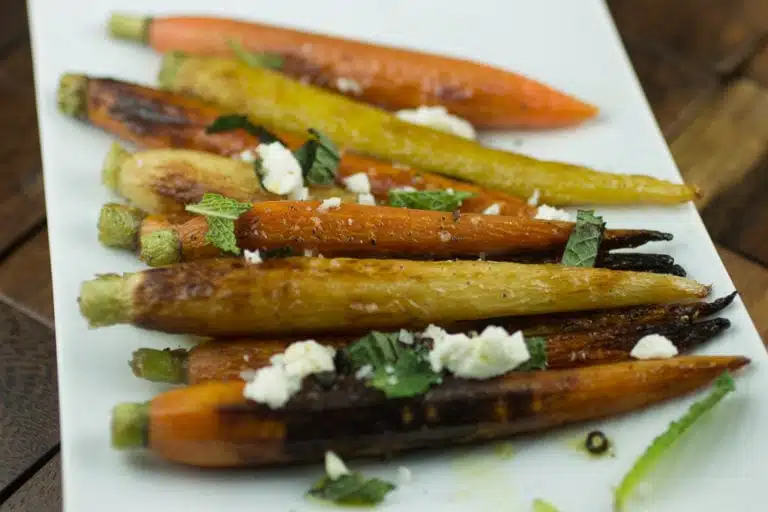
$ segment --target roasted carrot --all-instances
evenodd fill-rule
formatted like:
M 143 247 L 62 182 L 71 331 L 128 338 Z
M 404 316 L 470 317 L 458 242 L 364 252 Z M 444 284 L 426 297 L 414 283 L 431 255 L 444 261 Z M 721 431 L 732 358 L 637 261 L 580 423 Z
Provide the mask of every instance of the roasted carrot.
M 242 379 L 244 373 L 269 365 L 271 357 L 285 351 L 295 339 L 275 340 L 237 339 L 233 340 L 213 340 L 201 343 L 190 349 L 164 349 L 141 348 L 135 351 L 130 362 L 134 375 L 147 380 L 177 384 L 194 384 L 210 380 L 227 380 Z M 569 334 L 555 334 L 547 337 L 547 368 L 551 370 L 565 369 L 618 362 L 630 360 L 630 352 L 639 339 L 645 335 L 654 333 L 664 335 L 674 343 L 680 352 L 687 352 L 704 343 L 730 326 L 727 319 L 718 318 L 692 325 L 671 324 L 633 331 L 617 330 Z M 316 339 L 321 344 L 341 348 L 355 340 L 356 336 L 338 336 Z
M 274 409 L 245 399 L 242 381 L 211 381 L 162 393 L 147 403 L 126 403 L 114 407 L 111 426 L 113 447 L 125 450 L 147 449 L 165 460 L 196 466 L 211 467 L 259 466 L 320 460 L 329 449 L 344 457 L 379 456 L 421 448 L 447 446 L 492 440 L 630 412 L 700 389 L 728 370 L 737 370 L 750 362 L 744 357 L 710 356 L 684 356 L 667 360 L 629 362 L 558 371 L 512 372 L 493 380 L 473 381 L 449 378 L 420 397 L 392 400 L 353 377 L 338 379 L 329 391 L 307 378 L 302 389 L 282 409 Z
M 193 57 L 173 53 L 165 56 L 159 78 L 163 87 L 178 92 L 192 94 L 230 111 L 247 114 L 255 123 L 302 134 L 311 128 L 318 130 L 346 149 L 386 160 L 399 162 L 521 197 L 530 197 L 538 189 L 542 202 L 552 205 L 589 204 L 636 204 L 641 203 L 672 204 L 690 201 L 696 195 L 692 188 L 647 176 L 600 172 L 581 166 L 541 160 L 515 153 L 487 147 L 467 139 L 404 121 L 386 112 L 290 79 L 269 69 L 250 67 L 236 60 L 210 57 Z
M 92 327 L 126 323 L 162 331 L 210 336 L 238 336 L 371 330 L 385 330 L 429 323 L 449 324 L 457 321 L 670 302 L 707 296 L 709 287 L 688 279 L 665 275 L 557 265 L 534 265 L 477 261 L 428 262 L 404 260 L 289 257 L 251 265 L 242 259 L 211 259 L 165 266 L 123 275 L 105 275 L 83 283 L 79 300 L 80 310 Z
M 66 73 L 60 78 L 59 105 L 63 113 L 76 117 L 143 148 L 162 149 L 170 148 L 196 150 L 232 157 L 259 145 L 259 139 L 243 130 L 220 133 L 206 133 L 206 128 L 225 112 L 195 98 L 125 82 Z M 499 206 L 501 215 L 536 215 L 536 209 L 520 198 L 428 172 L 359 155 L 347 151 L 342 153 L 337 176 L 338 185 L 343 187 L 343 180 L 354 174 L 362 172 L 368 176 L 372 194 L 380 201 L 385 201 L 390 188 L 412 187 L 418 190 L 454 189 L 475 194 L 463 202 L 461 211 L 478 213 L 495 204 Z M 275 133 L 290 149 L 295 150 L 305 142 L 305 138 L 279 131 Z
M 626 330 L 635 327 L 642 329 L 670 323 L 681 325 L 688 325 L 700 319 L 713 315 L 730 305 L 736 297 L 737 291 L 709 302 L 705 301 L 686 303 L 642 305 L 625 308 L 616 308 L 600 310 L 498 318 L 493 320 L 493 325 L 499 325 L 510 331 L 522 330 L 525 334 L 535 336 L 609 330 Z M 452 326 L 457 331 L 481 330 L 489 323 L 485 321 L 460 322 Z
M 238 247 L 252 251 L 261 250 L 290 249 L 296 255 L 307 251 L 325 256 L 370 257 L 402 257 L 408 259 L 441 259 L 478 257 L 484 255 L 489 259 L 509 259 L 515 255 L 552 253 L 560 257 L 573 228 L 573 224 L 530 219 L 522 216 L 511 217 L 470 214 L 457 215 L 441 212 L 390 207 L 343 204 L 337 208 L 324 210 L 318 201 L 267 201 L 253 204 L 251 210 L 240 216 L 234 225 Z M 139 247 L 142 260 L 152 266 L 221 256 L 221 251 L 204 237 L 209 227 L 206 218 L 178 216 L 183 222 L 176 225 L 157 216 L 142 219 L 142 212 L 116 203 L 102 207 L 99 222 L 100 239 L 119 242 L 111 245 L 128 248 Z M 601 247 L 605 250 L 636 246 L 649 241 L 668 239 L 668 234 L 643 230 L 607 230 Z
M 113 13 L 108 24 L 111 36 L 143 43 L 162 53 L 179 50 L 195 54 L 223 56 L 232 55 L 232 42 L 239 43 L 247 51 L 277 55 L 281 61 L 280 71 L 293 78 L 327 88 L 371 104 L 394 110 L 413 108 L 423 105 L 444 105 L 448 111 L 466 119 L 478 128 L 553 128 L 577 124 L 596 115 L 597 108 L 540 82 L 516 73 L 476 62 L 405 49 L 379 45 L 258 23 L 208 17 L 141 17 Z

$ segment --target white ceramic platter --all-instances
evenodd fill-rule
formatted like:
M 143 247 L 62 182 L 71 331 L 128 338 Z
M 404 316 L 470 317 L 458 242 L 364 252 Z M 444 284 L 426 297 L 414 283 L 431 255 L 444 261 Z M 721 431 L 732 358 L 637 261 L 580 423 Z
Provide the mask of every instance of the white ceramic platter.
M 29 0 L 53 274 L 60 391 L 64 498 L 66 512 L 118 511 L 290 511 L 330 509 L 304 499 L 304 492 L 322 472 L 321 465 L 269 471 L 203 472 L 112 451 L 109 442 L 109 412 L 116 402 L 146 400 L 164 388 L 133 378 L 126 361 L 135 347 L 179 345 L 184 340 L 123 326 L 89 331 L 75 304 L 81 282 L 99 273 L 132 271 L 141 267 L 132 255 L 107 250 L 96 242 L 96 220 L 100 206 L 112 198 L 100 184 L 99 170 L 111 137 L 58 114 L 55 97 L 60 74 L 74 71 L 153 84 L 160 58 L 148 49 L 108 40 L 104 31 L 109 11 L 119 10 L 138 13 L 212 13 L 277 23 L 471 58 L 526 73 L 601 106 L 601 118 L 582 127 L 545 134 L 506 133 L 485 137 L 487 143 L 537 156 L 587 164 L 601 169 L 644 173 L 676 181 L 680 178 L 644 98 L 604 4 L 600 0 L 474 1 L 409 0 L 281 0 L 277 1 L 199 0 Z M 413 480 L 389 495 L 380 510 L 529 510 L 533 497 L 545 497 L 566 512 L 609 511 L 613 487 L 645 446 L 691 403 L 688 398 L 618 419 L 511 441 L 514 456 L 502 460 L 491 446 L 401 457 L 391 461 L 353 466 L 392 480 L 401 464 L 413 470 Z M 653 490 L 642 504 L 647 510 L 719 512 L 733 505 L 742 512 L 766 510 L 766 500 L 759 484 L 768 476 L 768 417 L 766 352 L 740 300 L 724 312 L 734 325 L 728 333 L 706 347 L 705 352 L 752 356 L 752 368 L 737 380 L 737 392 L 697 426 L 663 464 L 653 481 Z M 669 251 L 695 280 L 714 284 L 713 297 L 728 293 L 734 288 L 693 206 L 668 208 L 600 208 L 610 226 L 655 228 L 674 232 L 675 241 L 652 249 Z M 616 441 L 616 458 L 591 460 L 572 448 L 571 441 L 597 425 Z

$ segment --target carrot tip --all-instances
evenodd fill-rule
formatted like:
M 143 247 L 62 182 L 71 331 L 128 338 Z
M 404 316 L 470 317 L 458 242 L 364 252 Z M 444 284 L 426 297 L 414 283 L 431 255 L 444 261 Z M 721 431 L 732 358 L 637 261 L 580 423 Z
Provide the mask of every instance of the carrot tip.
M 116 39 L 122 39 L 147 44 L 149 39 L 149 28 L 152 18 L 140 16 L 112 13 L 108 22 L 108 31 L 110 36 Z

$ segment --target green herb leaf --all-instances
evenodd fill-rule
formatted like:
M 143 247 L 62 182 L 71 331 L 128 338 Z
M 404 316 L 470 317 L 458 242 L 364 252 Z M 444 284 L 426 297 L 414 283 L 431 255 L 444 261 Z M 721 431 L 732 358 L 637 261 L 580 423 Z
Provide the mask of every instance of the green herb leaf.
M 211 134 L 232 131 L 239 129 L 243 129 L 253 136 L 259 139 L 259 143 L 271 144 L 269 143 L 278 142 L 284 144 L 278 137 L 262 126 L 251 123 L 246 115 L 233 114 L 220 116 L 212 123 L 206 127 L 206 133 Z
M 240 254 L 235 235 L 235 220 L 252 207 L 252 203 L 242 202 L 212 193 L 205 193 L 200 203 L 186 205 L 185 210 L 191 212 L 205 216 L 208 224 L 208 229 L 205 236 L 205 240 L 224 252 L 231 252 L 235 254 Z
M 533 503 L 533 512 L 559 512 L 557 508 L 553 505 L 541 499 L 535 499 Z
M 524 340 L 527 346 L 530 356 L 529 360 L 515 368 L 515 371 L 525 371 L 542 370 L 546 369 L 548 364 L 547 355 L 547 341 L 545 337 L 526 337 Z
M 474 194 L 462 191 L 456 191 L 452 193 L 444 190 L 416 191 L 394 190 L 390 190 L 388 196 L 390 206 L 403 207 L 413 209 L 440 211 L 453 211 L 459 208 L 465 199 L 473 196 Z
M 602 217 L 594 215 L 594 212 L 590 210 L 579 210 L 577 214 L 577 221 L 566 245 L 562 261 L 563 265 L 571 266 L 590 267 L 594 266 L 605 229 L 605 224 Z
M 406 345 L 398 341 L 398 333 L 385 333 L 373 331 L 345 349 L 347 359 L 351 362 L 354 372 L 369 364 L 373 371 L 367 385 L 383 391 L 388 398 L 398 398 L 414 396 L 425 393 L 434 384 L 441 382 L 441 375 L 433 371 L 427 357 L 427 350 L 425 346 L 420 344 Z
M 284 66 L 285 60 L 282 56 L 272 53 L 260 53 L 250 52 L 244 49 L 242 45 L 238 42 L 233 40 L 229 40 L 228 45 L 238 59 L 250 66 L 279 70 Z
M 353 472 L 333 480 L 326 476 L 319 480 L 307 493 L 312 496 L 324 500 L 347 505 L 372 505 L 380 503 L 389 492 L 395 489 L 395 484 L 376 478 L 367 478 L 359 472 Z
M 716 381 L 712 390 L 709 395 L 691 405 L 686 414 L 676 421 L 672 422 L 662 434 L 656 437 L 641 456 L 637 459 L 632 467 L 622 480 L 615 492 L 614 499 L 614 510 L 618 512 L 622 511 L 635 488 L 655 466 L 659 460 L 683 435 L 702 415 L 717 405 L 724 397 L 735 389 L 735 384 L 729 372 L 725 372 Z
M 340 153 L 336 145 L 324 135 L 315 129 L 309 129 L 310 138 L 299 148 L 293 153 L 302 169 L 306 181 L 311 184 L 320 185 L 329 185 L 334 183 L 336 174 L 340 160 Z

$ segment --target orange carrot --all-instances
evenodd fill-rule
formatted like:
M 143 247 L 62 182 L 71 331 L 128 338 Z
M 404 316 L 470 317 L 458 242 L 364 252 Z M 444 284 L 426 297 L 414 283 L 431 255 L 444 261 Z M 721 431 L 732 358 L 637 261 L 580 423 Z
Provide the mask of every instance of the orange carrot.
M 205 128 L 225 112 L 196 98 L 116 80 L 71 74 L 64 74 L 61 79 L 59 94 L 60 109 L 65 113 L 88 122 L 132 143 L 145 148 L 179 148 L 203 151 L 226 156 L 233 156 L 259 145 L 259 139 L 243 130 L 215 133 L 207 133 Z M 420 190 L 454 189 L 475 194 L 462 203 L 462 212 L 480 213 L 494 204 L 498 205 L 500 214 L 510 216 L 516 215 L 535 216 L 538 209 L 519 197 L 427 172 L 344 151 L 338 168 L 337 181 L 342 187 L 344 178 L 363 171 L 368 176 L 372 193 L 378 201 L 386 201 L 389 190 L 393 188 L 410 187 Z M 301 146 L 306 140 L 289 132 L 274 132 L 292 151 Z
M 276 56 L 280 63 L 279 69 L 288 76 L 337 91 L 365 102 L 392 110 L 413 108 L 423 105 L 443 105 L 448 111 L 465 119 L 478 128 L 553 128 L 577 124 L 597 115 L 597 108 L 540 82 L 516 73 L 476 62 L 405 49 L 379 45 L 258 23 L 211 17 L 141 17 L 113 14 L 108 22 L 112 36 L 142 42 L 163 53 L 176 50 L 200 55 L 231 56 L 233 42 L 241 45 L 244 50 Z

